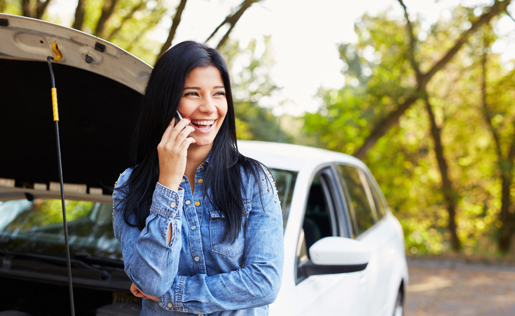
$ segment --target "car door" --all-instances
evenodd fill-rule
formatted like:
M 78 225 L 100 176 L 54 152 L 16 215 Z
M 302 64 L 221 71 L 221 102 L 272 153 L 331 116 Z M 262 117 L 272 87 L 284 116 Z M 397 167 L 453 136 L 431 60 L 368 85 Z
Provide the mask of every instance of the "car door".
M 355 291 L 359 287 L 360 277 L 359 272 L 321 275 L 312 275 L 307 277 L 303 270 L 303 266 L 310 261 L 308 248 L 322 238 L 330 236 L 345 236 L 349 232 L 343 216 L 341 198 L 337 195 L 342 194 L 339 188 L 335 170 L 331 167 L 327 167 L 316 174 L 311 184 L 306 204 L 303 225 L 298 241 L 297 252 L 296 281 L 296 289 L 298 296 L 298 303 L 302 305 L 302 315 L 363 315 L 363 304 L 359 304 L 362 299 L 363 291 Z
M 395 231 L 390 228 L 384 218 L 385 212 L 381 205 L 375 188 L 370 183 L 369 175 L 362 169 L 351 165 L 340 164 L 336 167 L 339 172 L 339 179 L 346 198 L 346 204 L 349 212 L 352 231 L 352 237 L 366 244 L 371 250 L 371 257 L 367 268 L 360 272 L 360 289 L 367 298 L 368 303 L 364 307 L 363 315 L 384 315 L 388 307 L 387 302 L 391 271 L 393 271 L 393 261 L 391 252 Z

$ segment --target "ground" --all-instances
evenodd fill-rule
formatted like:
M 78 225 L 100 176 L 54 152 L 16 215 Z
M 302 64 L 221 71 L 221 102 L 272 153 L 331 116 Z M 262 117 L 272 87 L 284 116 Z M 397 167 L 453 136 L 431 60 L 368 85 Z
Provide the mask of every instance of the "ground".
M 450 260 L 434 259 L 417 259 L 409 258 L 408 261 L 410 281 L 407 290 L 407 297 L 404 316 L 449 315 L 458 316 L 465 315 L 469 316 L 482 315 L 492 316 L 497 315 L 515 315 L 515 264 L 498 264 L 468 263 Z

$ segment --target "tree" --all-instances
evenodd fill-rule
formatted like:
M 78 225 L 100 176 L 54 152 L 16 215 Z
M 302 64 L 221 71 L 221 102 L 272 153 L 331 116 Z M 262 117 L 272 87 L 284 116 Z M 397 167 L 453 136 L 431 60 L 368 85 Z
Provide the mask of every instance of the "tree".
M 481 78 L 480 82 L 481 86 L 481 105 L 480 110 L 483 115 L 486 124 L 491 134 L 496 155 L 497 165 L 497 174 L 501 181 L 501 205 L 498 217 L 498 221 L 500 225 L 498 233 L 498 244 L 499 250 L 503 253 L 507 253 L 510 248 L 512 237 L 515 232 L 515 206 L 512 201 L 511 194 L 511 188 L 514 176 L 515 144 L 515 116 L 512 109 L 513 105 L 511 101 L 513 97 L 513 90 L 515 86 L 515 71 L 512 71 L 505 75 L 499 78 L 495 78 L 493 82 L 488 82 L 487 74 L 487 70 L 489 50 L 493 41 L 494 36 L 491 31 L 485 29 L 483 35 L 483 43 L 481 58 Z M 488 93 L 487 87 L 491 83 L 493 92 Z M 508 131 L 512 129 L 511 133 Z
M 478 32 L 474 33 L 455 55 L 432 77 L 423 90 L 417 91 L 417 69 L 432 69 L 436 62 L 446 55 L 463 29 L 470 29 L 470 24 L 477 9 L 458 6 L 451 13 L 451 18 L 441 18 L 432 25 L 411 17 L 407 20 L 394 17 L 387 11 L 375 16 L 364 15 L 354 26 L 358 39 L 356 44 L 340 44 L 339 49 L 344 66 L 345 85 L 340 89 L 319 90 L 324 103 L 319 112 L 304 115 L 304 133 L 309 144 L 347 153 L 354 153 L 364 142 L 371 128 L 408 101 L 414 102 L 399 118 L 398 123 L 377 140 L 373 150 L 364 159 L 380 184 L 392 210 L 400 220 L 404 230 L 407 250 L 412 253 L 438 253 L 461 246 L 466 255 L 474 252 L 493 253 L 498 249 L 492 242 L 502 221 L 498 219 L 501 199 L 501 183 L 496 165 L 496 156 L 489 130 L 483 129 L 484 119 L 478 108 L 480 98 L 478 86 L 478 51 L 484 51 L 477 44 Z M 505 124 L 495 126 L 502 132 L 504 158 L 513 137 L 513 126 L 507 123 L 508 101 L 512 99 L 514 90 L 501 63 L 497 61 L 491 71 L 489 83 L 489 105 L 493 106 L 492 90 L 501 101 L 497 102 L 494 123 L 502 117 Z M 451 226 L 455 218 L 455 237 Z M 417 101 L 409 101 L 410 96 L 417 96 Z M 454 217 L 448 208 L 455 209 Z M 504 91 L 493 89 L 501 86 Z
M 414 87 L 414 92 L 400 104 L 396 109 L 389 113 L 374 126 L 362 145 L 358 148 L 354 154 L 358 158 L 363 159 L 367 153 L 375 144 L 389 129 L 398 124 L 400 117 L 419 99 L 427 85 L 434 75 L 444 67 L 456 54 L 466 42 L 469 37 L 481 26 L 488 23 L 492 18 L 505 11 L 507 6 L 511 3 L 511 0 L 495 0 L 494 4 L 490 7 L 478 18 L 472 21 L 470 27 L 460 35 L 456 41 L 438 61 L 432 65 L 428 71 L 422 72 L 416 74 L 416 81 Z
M 419 64 L 416 59 L 415 54 L 416 39 L 406 6 L 402 0 L 398 0 L 403 9 L 406 22 L 406 31 L 408 36 L 409 48 L 406 53 L 412 68 L 416 75 L 417 85 L 421 87 L 422 97 L 424 101 L 426 110 L 427 111 L 431 128 L 431 133 L 434 143 L 434 148 L 442 181 L 442 192 L 446 202 L 449 221 L 448 229 L 451 235 L 451 243 L 454 251 L 459 251 L 461 247 L 457 232 L 456 217 L 457 201 L 456 194 L 449 176 L 448 169 L 448 164 L 445 157 L 444 148 L 441 137 L 441 128 L 438 127 L 432 108 L 427 90 L 426 85 L 421 83 L 423 79 Z

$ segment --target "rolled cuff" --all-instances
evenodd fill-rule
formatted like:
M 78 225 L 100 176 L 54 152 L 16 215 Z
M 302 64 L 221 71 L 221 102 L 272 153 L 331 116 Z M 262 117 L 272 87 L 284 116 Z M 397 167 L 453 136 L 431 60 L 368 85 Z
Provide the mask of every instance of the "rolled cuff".
M 180 188 L 178 191 L 174 191 L 164 186 L 158 182 L 156 185 L 153 195 L 150 211 L 161 215 L 169 217 L 173 217 L 180 216 L 180 210 L 182 210 L 184 197 L 184 189 Z
M 164 309 L 169 311 L 191 312 L 185 308 L 182 304 L 182 296 L 186 279 L 186 276 L 177 276 L 175 279 L 171 289 L 166 292 L 163 296 L 159 297 L 159 305 Z

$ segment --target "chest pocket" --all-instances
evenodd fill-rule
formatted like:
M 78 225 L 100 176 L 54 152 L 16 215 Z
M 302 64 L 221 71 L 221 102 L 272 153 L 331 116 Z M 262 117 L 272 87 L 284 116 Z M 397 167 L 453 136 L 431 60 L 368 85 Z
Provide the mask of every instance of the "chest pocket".
M 216 253 L 230 257 L 234 257 L 242 253 L 244 249 L 244 234 L 246 218 L 243 218 L 240 232 L 233 244 L 229 239 L 223 240 L 226 232 L 226 224 L 225 215 L 221 212 L 217 210 L 212 210 L 210 213 L 210 234 L 211 250 Z M 251 209 L 251 201 L 244 199 L 245 217 L 247 217 L 248 213 Z

